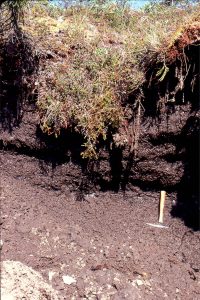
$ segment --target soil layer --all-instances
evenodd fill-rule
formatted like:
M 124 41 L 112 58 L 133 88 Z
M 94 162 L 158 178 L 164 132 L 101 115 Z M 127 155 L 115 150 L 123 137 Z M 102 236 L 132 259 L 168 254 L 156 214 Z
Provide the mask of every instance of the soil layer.
M 76 195 L 67 189 L 54 189 L 42 186 L 44 177 L 37 175 L 38 186 L 16 173 L 16 169 L 23 160 L 23 155 L 19 155 L 1 152 L 1 159 L 2 166 L 1 175 L 1 239 L 3 243 L 1 257 L 2 261 L 12 260 L 20 262 L 32 268 L 43 276 L 44 280 L 51 284 L 55 290 L 61 294 L 61 299 L 146 299 L 150 300 L 163 299 L 173 299 L 196 300 L 200 298 L 200 233 L 185 226 L 181 220 L 172 217 L 171 211 L 176 199 L 176 195 L 168 192 L 165 210 L 164 222 L 168 227 L 163 229 L 151 227 L 145 223 L 157 223 L 159 192 L 145 192 L 137 188 L 125 193 L 103 192 L 90 193 L 85 196 L 85 201 L 77 201 Z M 29 164 L 34 172 L 35 160 L 30 160 Z M 26 168 L 26 164 L 20 167 Z

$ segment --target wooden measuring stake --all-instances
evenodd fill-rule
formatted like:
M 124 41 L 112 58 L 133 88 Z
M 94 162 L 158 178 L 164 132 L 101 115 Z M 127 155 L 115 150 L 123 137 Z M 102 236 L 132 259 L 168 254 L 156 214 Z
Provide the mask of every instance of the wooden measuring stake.
M 162 223 L 163 223 L 164 213 L 164 208 L 166 196 L 166 191 L 161 191 L 160 198 L 159 214 L 159 221 L 157 222 Z

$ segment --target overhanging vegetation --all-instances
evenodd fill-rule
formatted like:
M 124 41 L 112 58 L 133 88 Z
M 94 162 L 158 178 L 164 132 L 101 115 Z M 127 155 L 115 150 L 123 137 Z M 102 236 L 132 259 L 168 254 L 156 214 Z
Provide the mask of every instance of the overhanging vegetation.
M 72 7 L 65 10 L 36 3 L 24 9 L 25 21 L 21 26 L 23 33 L 30 38 L 33 51 L 31 56 L 33 61 L 40 61 L 37 77 L 34 72 L 22 73 L 23 82 L 36 99 L 39 112 L 41 129 L 48 134 L 58 135 L 63 128 L 78 131 L 85 139 L 82 155 L 85 158 L 97 158 L 98 154 L 97 146 L 100 140 L 105 140 L 111 137 L 110 143 L 118 146 L 129 145 L 131 151 L 135 151 L 138 142 L 141 111 L 148 98 L 144 99 L 143 94 L 143 85 L 152 84 L 152 76 L 154 84 L 162 83 L 169 74 L 171 65 L 176 78 L 175 91 L 173 95 L 166 90 L 164 92 L 164 103 L 176 101 L 176 93 L 184 88 L 184 83 L 190 70 L 194 68 L 193 86 L 197 84 L 197 67 L 190 66 L 185 51 L 191 45 L 198 46 L 200 38 L 200 7 L 185 9 L 157 6 L 147 12 L 143 11 L 137 12 L 111 4 L 105 7 Z M 10 28 L 6 40 L 10 39 L 12 31 Z M 128 101 L 130 95 L 134 95 L 134 101 Z M 129 127 L 130 123 L 132 127 L 134 132 L 130 133 Z M 150 78 L 148 74 L 149 70 L 153 70 Z M 178 60 L 181 64 L 173 65 Z M 191 101 L 191 99 L 184 99 L 184 101 Z

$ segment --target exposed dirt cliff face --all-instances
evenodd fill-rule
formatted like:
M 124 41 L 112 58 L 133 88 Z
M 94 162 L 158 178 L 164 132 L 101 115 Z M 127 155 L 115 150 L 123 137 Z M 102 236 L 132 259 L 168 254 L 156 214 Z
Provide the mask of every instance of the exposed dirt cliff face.
M 121 191 L 134 190 L 138 187 L 150 191 L 164 189 L 168 192 L 177 192 L 177 205 L 172 214 L 184 217 L 185 223 L 195 229 L 199 228 L 199 190 L 198 186 L 199 178 L 199 79 L 199 36 L 200 28 L 199 23 L 195 22 L 183 29 L 166 49 L 164 62 L 152 56 L 151 59 L 147 56 L 141 64 L 146 77 L 139 88 L 134 90 L 121 104 L 126 111 L 124 125 L 118 128 L 117 132 L 107 126 L 107 141 L 101 142 L 97 145 L 98 159 L 89 161 L 81 158 L 84 143 L 83 136 L 71 127 L 62 127 L 60 135 L 56 138 L 53 134 L 49 135 L 42 133 L 40 126 L 42 125 L 41 112 L 38 104 L 37 83 L 36 79 L 41 58 L 33 51 L 31 42 L 19 32 L 16 39 L 10 39 L 5 45 L 2 57 L 0 76 L 1 91 L 0 96 L 0 139 L 1 163 L 3 172 L 11 175 L 28 179 L 33 184 L 56 189 L 64 189 L 77 190 L 77 199 L 83 199 L 86 192 L 93 190 L 108 190 Z M 47 64 L 53 63 L 53 57 L 45 58 Z M 35 92 L 29 95 L 33 83 Z M 159 51 L 154 56 L 162 55 Z M 128 142 L 123 143 L 123 139 Z
M 79 49 L 80 37 L 76 35 L 75 39 L 66 44 L 60 53 L 56 48 L 64 45 L 60 40 L 66 33 L 62 31 L 47 34 L 47 25 L 37 43 L 17 27 L 12 33 L 0 40 L 0 126 L 0 200 L 2 205 L 0 219 L 1 234 L 0 245 L 2 264 L 3 300 L 14 299 L 89 299 L 126 300 L 199 299 L 200 291 L 200 246 L 199 155 L 200 104 L 199 99 L 199 57 L 200 23 L 191 21 L 185 16 L 181 21 L 182 26 L 176 30 L 171 27 L 171 39 L 167 29 L 164 30 L 166 40 L 159 45 L 143 45 L 138 48 L 133 35 L 135 53 L 143 52 L 136 65 L 130 56 L 131 69 L 126 70 L 127 58 L 118 59 L 121 80 L 112 66 L 102 78 L 106 87 L 113 87 L 113 76 L 108 83 L 108 74 L 117 75 L 119 86 L 111 98 L 122 95 L 113 114 L 109 115 L 109 109 L 113 110 L 113 102 L 99 111 L 99 96 L 93 88 L 93 81 L 88 81 L 88 67 L 83 75 L 82 61 L 91 59 L 90 52 L 81 52 L 84 57 L 78 55 L 79 66 L 72 57 Z M 74 85 L 68 85 L 72 70 L 77 70 L 82 79 L 74 82 L 75 87 L 83 82 L 85 97 L 78 108 L 76 118 L 68 118 L 68 109 L 80 100 L 76 93 L 68 100 Z M 163 227 L 150 226 L 158 220 L 158 204 L 161 189 L 167 192 Z M 90 159 L 83 159 L 81 155 L 87 148 L 88 138 L 97 133 L 91 144 L 95 153 Z M 141 70 L 143 74 L 140 83 L 130 89 L 129 74 L 136 82 Z M 111 121 L 119 107 L 122 113 L 119 124 Z M 124 43 L 117 43 L 109 38 L 108 47 L 123 47 Z M 84 106 L 89 102 L 88 93 L 91 89 L 92 93 L 89 112 Z M 83 120 L 83 110 L 89 117 L 87 124 L 78 121 Z M 30 34 L 34 32 L 34 21 L 30 19 Z M 141 32 L 133 25 L 140 42 Z M 68 67 L 67 59 L 71 59 L 72 69 Z M 92 126 L 92 130 L 89 135 L 85 134 Z M 163 30 L 158 25 L 155 32 Z M 195 13 L 194 20 L 198 20 Z
M 81 159 L 80 155 L 82 138 L 71 133 L 63 133 L 58 139 L 43 135 L 39 129 L 37 119 L 37 113 L 30 110 L 25 113 L 20 126 L 16 127 L 10 132 L 1 130 L 1 149 L 5 151 L 8 150 L 31 157 L 34 157 L 44 162 L 44 169 L 45 165 L 54 168 L 55 179 L 57 176 L 57 185 L 60 186 L 66 182 L 66 177 L 62 175 L 69 175 L 69 183 L 74 176 L 76 168 L 76 177 L 75 181 L 79 182 L 82 172 L 89 176 L 89 172 L 94 175 L 93 181 L 103 189 L 112 188 L 117 189 L 126 187 L 131 188 L 135 185 L 139 185 L 146 189 L 157 188 L 164 188 L 173 189 L 177 187 L 184 175 L 184 159 L 186 159 L 187 135 L 192 133 L 186 131 L 192 129 L 187 127 L 187 120 L 195 120 L 195 116 L 190 116 L 190 106 L 179 106 L 174 113 L 164 115 L 161 120 L 157 120 L 149 118 L 144 121 L 141 127 L 140 139 L 137 150 L 137 156 L 130 159 L 128 149 L 114 148 L 108 149 L 105 144 L 100 151 L 100 157 L 98 161 L 93 163 L 93 168 L 87 172 L 86 168 L 87 162 Z M 54 181 L 52 181 L 51 185 L 55 185 Z M 60 176 L 58 170 L 58 169 L 60 169 Z
M 136 157 L 130 154 L 129 149 L 112 147 L 112 149 L 106 145 L 101 146 L 99 160 L 94 162 L 83 161 L 80 156 L 82 141 L 81 137 L 71 132 L 63 132 L 60 137 L 56 138 L 42 134 L 38 126 L 39 118 L 34 107 L 27 106 L 19 126 L 13 127 L 11 131 L 1 128 L 0 135 L 1 157 L 1 171 L 17 177 L 26 178 L 34 184 L 55 189 L 65 189 L 76 190 L 79 198 L 90 190 L 109 190 L 120 191 L 135 190 L 137 186 L 145 190 L 161 190 L 174 191 L 178 192 L 177 206 L 178 210 L 174 210 L 174 214 L 182 216 L 189 225 L 197 229 L 199 220 L 198 201 L 199 192 L 198 187 L 199 132 L 199 122 L 198 113 L 191 112 L 191 104 L 186 105 L 179 105 L 162 113 L 162 118 L 144 117 L 141 125 L 139 142 Z

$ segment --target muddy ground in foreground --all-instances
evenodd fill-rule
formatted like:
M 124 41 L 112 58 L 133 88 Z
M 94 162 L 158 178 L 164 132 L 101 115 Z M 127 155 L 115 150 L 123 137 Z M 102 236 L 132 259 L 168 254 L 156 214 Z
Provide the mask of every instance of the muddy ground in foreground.
M 18 261 L 40 273 L 46 281 L 51 284 L 60 294 L 62 299 L 167 299 L 175 299 L 194 300 L 200 298 L 200 232 L 195 232 L 185 226 L 180 219 L 172 218 L 171 213 L 172 206 L 176 199 L 176 194 L 168 194 L 165 215 L 165 224 L 169 226 L 168 230 L 149 227 L 146 222 L 156 223 L 159 192 L 143 192 L 137 188 L 133 191 L 124 194 L 120 193 L 104 192 L 92 193 L 85 196 L 85 201 L 76 201 L 76 195 L 68 191 L 48 189 L 38 185 L 34 185 L 23 177 L 13 175 L 15 166 L 14 159 L 7 170 L 5 166 L 9 156 L 3 155 L 1 174 L 1 239 L 3 243 L 1 261 L 11 260 Z M 69 276 L 73 279 L 71 284 L 64 283 L 63 276 Z M 50 299 L 49 296 L 41 299 Z M 27 296 L 23 299 L 31 299 Z

